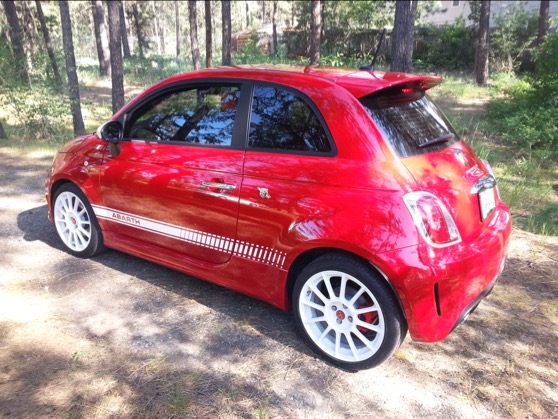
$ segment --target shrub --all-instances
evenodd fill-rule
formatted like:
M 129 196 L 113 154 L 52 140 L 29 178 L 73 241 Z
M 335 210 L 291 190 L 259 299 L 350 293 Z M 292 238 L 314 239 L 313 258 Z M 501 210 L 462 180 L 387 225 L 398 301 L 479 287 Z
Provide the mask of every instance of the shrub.
M 446 70 L 472 68 L 472 63 L 474 63 L 475 45 L 475 35 L 473 30 L 466 27 L 464 19 L 460 19 L 454 24 L 447 24 L 440 27 L 427 27 L 417 28 L 416 39 L 418 46 L 414 54 L 413 59 L 418 61 L 427 67 L 431 66 L 444 68 Z
M 546 150 L 552 154 L 557 154 L 558 146 L 558 74 L 555 69 L 558 65 L 558 33 L 553 33 L 548 35 L 546 40 L 537 53 L 538 75 L 533 79 L 521 79 L 510 78 L 496 83 L 507 97 L 493 100 L 487 104 L 487 116 L 498 129 L 503 139 L 508 143 L 525 150 Z

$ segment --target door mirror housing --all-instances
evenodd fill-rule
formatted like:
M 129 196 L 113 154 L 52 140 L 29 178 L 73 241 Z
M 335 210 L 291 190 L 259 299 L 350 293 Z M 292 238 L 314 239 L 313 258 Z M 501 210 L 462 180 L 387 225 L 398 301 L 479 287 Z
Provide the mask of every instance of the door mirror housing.
M 97 136 L 105 141 L 109 143 L 116 144 L 122 140 L 123 136 L 123 128 L 122 124 L 118 121 L 109 121 L 98 128 L 97 132 Z

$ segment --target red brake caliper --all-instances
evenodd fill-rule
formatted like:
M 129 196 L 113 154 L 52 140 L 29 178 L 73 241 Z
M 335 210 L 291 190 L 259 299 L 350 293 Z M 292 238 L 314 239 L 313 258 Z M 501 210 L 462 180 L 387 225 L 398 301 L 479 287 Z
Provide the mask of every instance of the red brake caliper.
M 377 312 L 373 311 L 375 312 L 368 312 L 361 314 L 358 315 L 359 320 L 370 324 L 374 324 L 376 321 L 378 317 Z M 369 331 L 370 330 L 365 327 L 361 326 L 357 326 L 357 328 L 360 332 L 365 333 Z M 368 308 L 368 307 L 372 307 L 374 305 L 372 303 L 368 303 L 360 306 L 359 309 Z

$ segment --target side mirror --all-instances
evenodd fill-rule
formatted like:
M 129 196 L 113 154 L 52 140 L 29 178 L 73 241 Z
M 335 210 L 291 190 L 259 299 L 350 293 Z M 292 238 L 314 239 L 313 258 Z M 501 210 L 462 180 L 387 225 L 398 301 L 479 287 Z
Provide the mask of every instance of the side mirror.
M 118 143 L 122 140 L 123 136 L 123 128 L 122 124 L 118 121 L 109 121 L 103 125 L 98 128 L 97 132 L 97 136 L 107 142 L 114 144 Z

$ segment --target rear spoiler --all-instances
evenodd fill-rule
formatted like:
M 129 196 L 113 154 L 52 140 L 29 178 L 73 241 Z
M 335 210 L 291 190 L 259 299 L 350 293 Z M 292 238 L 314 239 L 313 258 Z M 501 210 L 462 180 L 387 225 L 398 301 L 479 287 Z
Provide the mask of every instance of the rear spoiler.
M 384 89 L 397 86 L 406 87 L 411 87 L 414 89 L 425 91 L 440 84 L 443 80 L 441 77 L 430 76 L 426 75 L 418 75 L 406 73 L 392 72 L 359 71 L 337 79 L 336 83 L 350 91 L 356 98 L 360 98 Z M 366 83 L 366 79 L 369 79 L 371 83 Z

